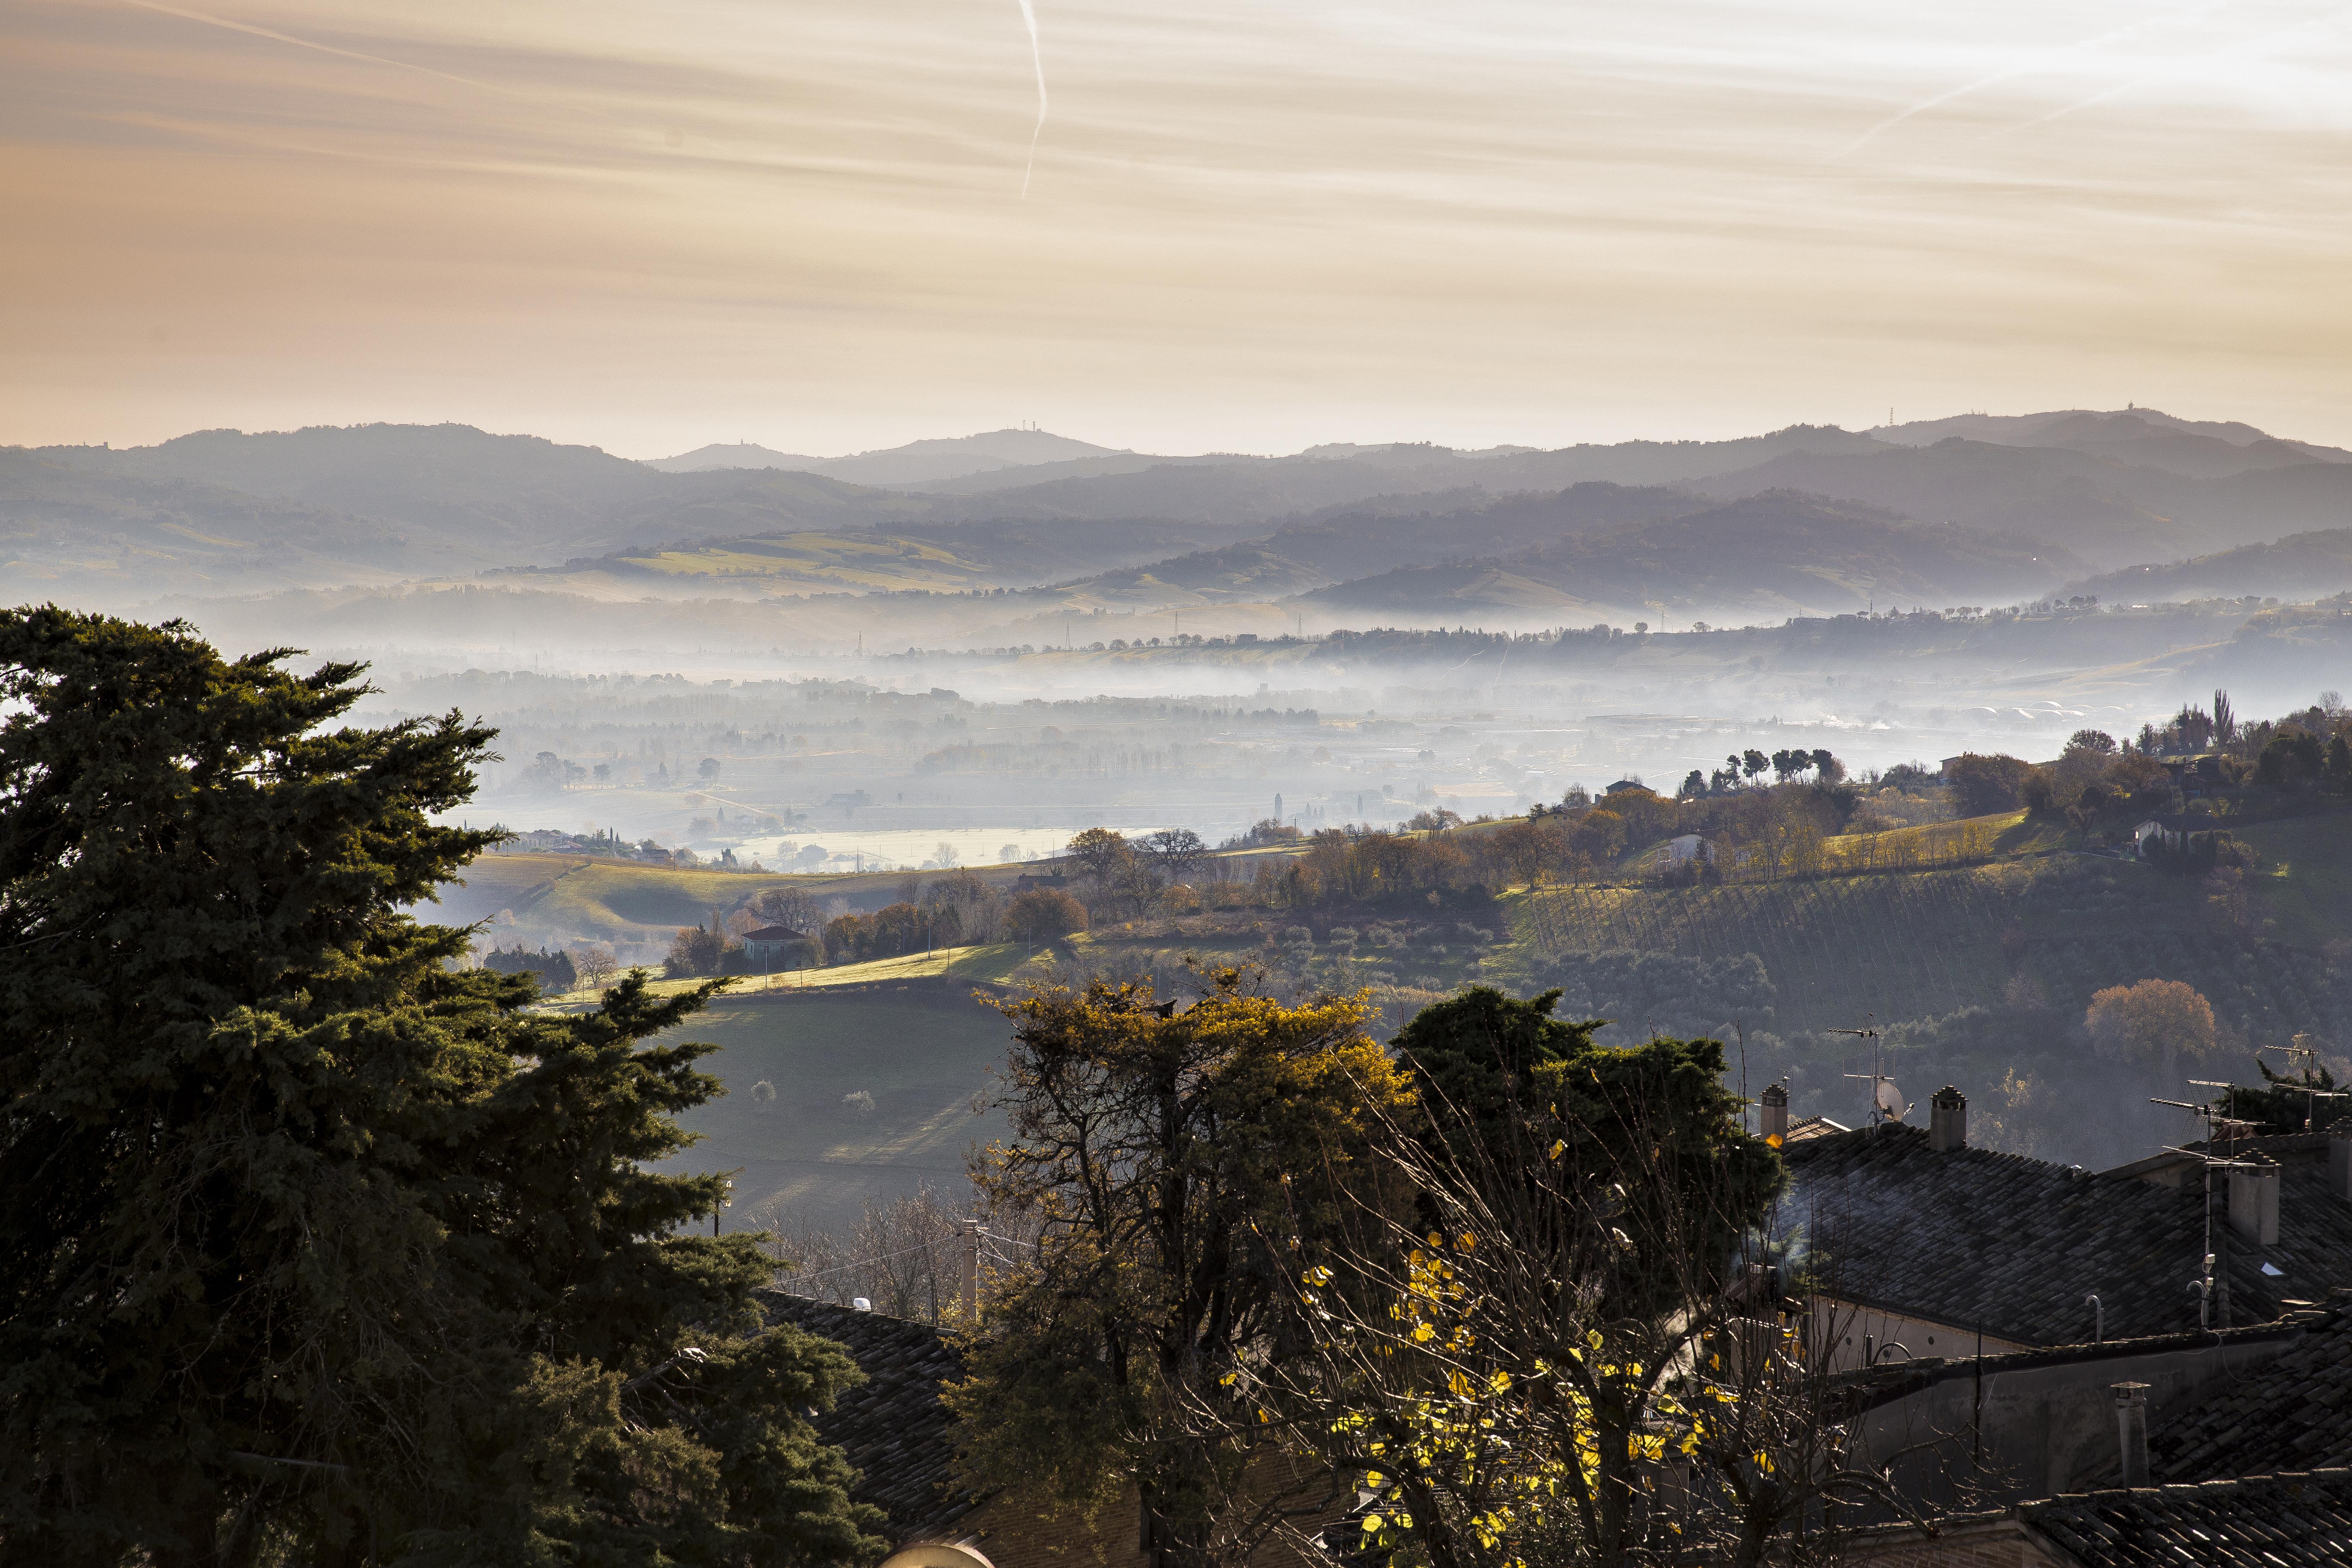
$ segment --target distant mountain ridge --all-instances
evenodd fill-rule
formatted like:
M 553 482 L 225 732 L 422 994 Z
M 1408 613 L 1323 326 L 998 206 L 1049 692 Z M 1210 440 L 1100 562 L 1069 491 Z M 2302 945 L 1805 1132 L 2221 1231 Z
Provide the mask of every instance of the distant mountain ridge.
M 2064 593 L 2094 595 L 2109 603 L 2159 603 L 2252 595 L 2305 601 L 2352 590 L 2352 526 L 2302 533 L 2182 561 L 2139 565 L 2067 584 Z
M 2037 596 L 2079 569 L 2079 558 L 2039 542 L 1952 526 L 1905 522 L 1889 513 L 1788 491 L 1775 491 L 1711 506 L 1696 500 L 1678 514 L 1575 534 L 1496 556 L 1400 567 L 1308 594 L 1306 600 L 1329 609 L 1428 616 L 1474 609 L 1498 611 L 1591 609 L 1637 614 L 1646 607 L 1689 617 L 1735 616 L 1744 618 L 1832 613 L 1904 603 L 1938 606 L 1971 601 L 1999 603 Z M 1463 516 L 1437 531 L 1469 543 L 1480 536 L 1473 516 Z
M 670 458 L 644 460 L 646 467 L 671 473 L 686 473 L 733 468 L 755 469 L 776 468 L 806 471 L 827 459 L 813 456 L 783 453 L 754 443 L 712 444 Z
M 2186 465 L 2177 470 L 2193 477 L 2211 477 L 2289 460 L 2352 462 L 2352 450 L 2281 439 L 2239 421 L 2190 421 L 2137 406 L 2117 412 L 2063 410 L 2021 416 L 1966 415 L 1885 427 L 1872 434 L 1895 445 L 1925 446 L 1955 437 L 1998 445 L 2054 447 L 2142 461 L 2163 468 L 2168 457 Z M 2221 457 L 2223 450 L 2239 454 L 2234 460 Z
M 854 533 L 931 540 L 959 561 L 952 579 L 998 588 L 1126 572 L 1118 597 L 1335 585 L 1403 567 L 1504 559 L 1588 534 L 1786 489 L 1906 521 L 2033 541 L 2084 577 L 2352 526 L 2352 452 L 2276 438 L 2252 426 L 2132 410 L 1959 416 L 1864 432 L 1801 425 L 1730 441 L 1662 441 L 1468 451 L 1408 442 L 1328 444 L 1286 457 L 1122 453 L 1040 430 L 1002 430 L 816 462 L 818 468 L 725 466 L 671 470 L 583 447 L 454 425 L 322 426 L 283 432 L 202 431 L 147 447 L 0 448 L 0 537 L 16 594 L 149 594 L 198 581 L 216 592 L 451 576 L 610 558 L 618 575 L 656 570 L 673 587 L 701 571 L 751 589 L 760 563 L 816 563 L 817 582 L 856 587 Z M 1162 574 L 1156 564 L 1245 543 L 1260 555 Z M 663 461 L 800 460 L 740 444 Z M 842 535 L 842 546 L 779 547 L 774 541 Z
M 975 474 L 1120 454 L 1104 447 L 1023 426 L 959 437 L 921 439 L 895 447 L 829 458 L 794 456 L 748 444 L 707 447 L 674 458 L 650 460 L 646 466 L 668 473 L 698 472 L 721 468 L 781 468 L 806 472 L 860 485 L 886 487 L 955 479 Z

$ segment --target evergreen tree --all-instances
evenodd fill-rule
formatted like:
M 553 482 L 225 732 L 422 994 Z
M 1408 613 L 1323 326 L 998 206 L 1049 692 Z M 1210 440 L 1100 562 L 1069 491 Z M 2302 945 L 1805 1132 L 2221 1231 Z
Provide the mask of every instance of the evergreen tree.
M 404 916 L 493 837 L 432 820 L 467 797 L 492 734 L 454 714 L 371 730 L 330 727 L 367 690 L 348 663 L 289 674 L 284 649 L 226 661 L 179 622 L 154 628 L 47 607 L 0 613 L 0 1555 L 41 1563 L 845 1563 L 873 1551 L 845 1463 L 800 1416 L 856 1377 L 836 1347 L 760 1324 L 751 1289 L 767 1275 L 752 1238 L 677 1235 L 723 1200 L 723 1177 L 656 1175 L 645 1169 L 688 1142 L 671 1118 L 717 1088 L 694 1064 L 709 1047 L 646 1044 L 700 1006 L 709 990 L 659 1002 L 634 977 L 583 1018 L 526 1014 L 532 978 L 457 968 L 469 934 Z
M 1571 1023 L 1552 1017 L 1560 990 L 1521 1000 L 1483 984 L 1468 988 L 1416 1014 L 1394 1042 L 1428 1111 L 1432 1159 L 1515 1183 L 1528 1171 L 1561 1166 L 1594 1188 L 1622 1184 L 1621 1225 L 1633 1243 L 1610 1279 L 1606 1306 L 1630 1313 L 1654 1311 L 1686 1289 L 1693 1270 L 1713 1278 L 1728 1264 L 1741 1233 L 1759 1222 L 1780 1181 L 1778 1156 L 1739 1128 L 1740 1100 L 1723 1086 L 1724 1048 L 1718 1040 L 1655 1037 L 1625 1049 L 1596 1043 L 1601 1018 Z M 1675 1172 L 1674 1179 L 1625 1184 L 1622 1172 Z
M 967 1355 L 972 1376 L 950 1393 L 961 1418 L 960 1465 L 969 1481 L 1006 1490 L 1042 1510 L 1097 1510 L 1132 1486 L 1150 1560 L 1180 1568 L 1245 1562 L 1293 1514 L 1318 1514 L 1331 1502 L 1328 1475 L 1255 1469 L 1267 1450 L 1241 1382 L 1295 1350 L 1280 1331 L 1297 1268 L 1351 1215 L 1401 1205 L 1402 1194 L 1365 1159 L 1377 1125 L 1409 1103 L 1397 1070 L 1363 1030 L 1364 1001 L 1327 996 L 1292 1006 L 1256 993 L 1255 973 L 1223 968 L 1203 973 L 1208 994 L 1182 1012 L 1144 984 L 1096 980 L 1081 991 L 1045 986 L 1003 1006 L 1014 1030 L 1003 1098 L 1013 1135 L 980 1158 L 973 1176 L 993 1209 L 1036 1222 L 1038 1241 L 991 1304 L 992 1327 Z

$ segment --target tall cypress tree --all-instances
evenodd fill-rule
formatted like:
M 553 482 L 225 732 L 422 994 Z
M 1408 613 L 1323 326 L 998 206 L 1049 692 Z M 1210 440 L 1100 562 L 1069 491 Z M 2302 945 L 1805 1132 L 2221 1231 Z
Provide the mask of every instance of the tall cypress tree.
M 709 1047 L 647 1043 L 701 1006 L 710 989 L 657 1001 L 633 979 L 584 1017 L 530 1014 L 532 977 L 455 970 L 467 933 L 404 915 L 492 839 L 432 820 L 467 797 L 492 734 L 456 715 L 373 729 L 333 726 L 368 689 L 348 663 L 290 674 L 285 649 L 227 661 L 180 623 L 152 627 L 44 607 L 0 613 L 0 1556 L 54 1563 L 837 1563 L 869 1556 L 874 1513 L 847 1500 L 848 1468 L 800 1416 L 857 1377 L 835 1346 L 761 1323 L 751 1291 L 767 1274 L 751 1239 L 680 1234 L 721 1202 L 722 1177 L 654 1175 L 644 1167 L 687 1143 L 672 1118 L 717 1089 L 694 1065 Z

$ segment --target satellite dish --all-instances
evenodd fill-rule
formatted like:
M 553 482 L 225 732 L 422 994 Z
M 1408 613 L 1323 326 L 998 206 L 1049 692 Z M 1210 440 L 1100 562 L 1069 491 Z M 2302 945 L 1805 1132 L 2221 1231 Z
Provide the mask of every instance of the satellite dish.
M 1883 1079 L 1877 1081 L 1875 1095 L 1876 1107 L 1889 1120 L 1901 1121 L 1909 1108 L 1897 1086 L 1892 1080 Z

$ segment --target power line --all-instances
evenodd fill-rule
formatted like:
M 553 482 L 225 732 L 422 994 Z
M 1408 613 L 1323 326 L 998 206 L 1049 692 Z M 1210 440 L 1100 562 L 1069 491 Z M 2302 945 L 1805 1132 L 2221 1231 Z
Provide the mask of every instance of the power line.
M 818 1279 L 864 1267 L 916 1252 L 927 1252 L 939 1244 L 927 1242 L 896 1251 L 837 1265 L 826 1269 L 804 1274 L 787 1271 L 788 1278 L 795 1280 Z

